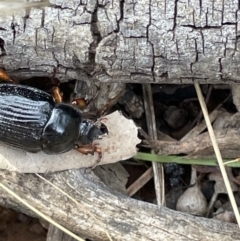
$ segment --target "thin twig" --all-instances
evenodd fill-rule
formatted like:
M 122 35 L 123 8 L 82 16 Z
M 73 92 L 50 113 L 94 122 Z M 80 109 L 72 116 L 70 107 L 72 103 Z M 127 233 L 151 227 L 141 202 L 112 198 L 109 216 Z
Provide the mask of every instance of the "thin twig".
M 191 124 L 190 129 L 185 135 L 185 136 L 182 137 L 181 141 L 190 139 L 195 137 L 199 134 L 200 134 L 202 128 L 205 128 L 206 124 L 202 122 L 194 127 L 193 129 L 193 126 L 198 122 L 196 121 L 197 122 L 193 124 L 193 123 Z M 218 111 L 223 104 L 229 99 L 230 95 L 229 95 L 209 114 L 212 123 L 217 118 L 219 111 Z M 207 96 L 206 99 L 207 101 L 210 96 L 208 96 Z M 197 115 L 202 115 L 202 110 L 201 112 Z M 197 120 L 198 116 L 197 116 L 195 120 L 193 121 Z M 210 93 L 208 94 L 210 95 Z
M 151 141 L 152 141 L 152 139 L 143 129 L 139 128 L 138 130 L 139 132 L 146 140 Z
M 195 138 L 196 137 L 206 129 L 206 124 L 204 120 L 199 124 L 197 125 L 192 129 L 183 137 L 182 137 L 180 141 L 181 141 L 181 142 L 190 140 Z M 216 120 L 217 117 L 219 112 L 216 108 L 215 110 L 210 113 L 209 116 L 211 123 Z
M 236 219 L 239 226 L 240 228 L 240 217 L 237 205 L 231 187 L 227 174 L 218 145 L 216 139 L 210 120 L 207 109 L 199 84 L 196 82 L 194 82 L 194 84 L 197 94 L 202 110 L 206 123 L 208 130 L 212 143 L 216 157 L 218 161 L 218 162 L 223 178 L 228 194 L 230 200 Z
M 142 174 L 134 183 L 127 188 L 127 193 L 130 197 L 132 196 L 146 184 L 153 176 L 153 169 L 151 166 L 147 171 Z

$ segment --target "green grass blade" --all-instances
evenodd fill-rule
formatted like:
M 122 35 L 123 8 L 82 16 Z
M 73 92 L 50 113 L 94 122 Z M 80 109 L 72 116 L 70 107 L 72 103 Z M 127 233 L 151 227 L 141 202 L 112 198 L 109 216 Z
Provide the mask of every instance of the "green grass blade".
M 134 156 L 135 159 L 139 159 L 139 160 L 156 162 L 163 163 L 176 163 L 180 164 L 197 165 L 216 166 L 218 166 L 217 160 L 213 158 L 211 159 L 192 159 L 181 156 L 162 156 L 154 154 L 138 152 L 137 155 Z M 233 167 L 240 167 L 240 161 L 235 161 L 237 162 L 227 164 L 226 166 Z M 223 160 L 226 161 L 230 161 L 228 160 Z

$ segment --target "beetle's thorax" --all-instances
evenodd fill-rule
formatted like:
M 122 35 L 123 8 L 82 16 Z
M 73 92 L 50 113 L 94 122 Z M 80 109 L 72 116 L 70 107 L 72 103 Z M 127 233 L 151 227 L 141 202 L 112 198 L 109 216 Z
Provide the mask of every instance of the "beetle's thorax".
M 75 145 L 79 137 L 79 133 L 81 121 L 82 121 L 81 112 L 77 109 L 70 105 L 61 103 L 55 106 L 52 111 L 50 118 L 43 131 L 42 136 L 42 148 L 45 153 L 49 154 L 62 153 L 71 150 Z

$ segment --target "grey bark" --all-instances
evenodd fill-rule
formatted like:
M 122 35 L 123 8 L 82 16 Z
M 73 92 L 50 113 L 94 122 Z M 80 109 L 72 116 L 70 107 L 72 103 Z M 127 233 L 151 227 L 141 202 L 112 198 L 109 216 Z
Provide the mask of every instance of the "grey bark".
M 179 1 L 172 0 L 168 1 L 158 0 L 154 1 L 148 0 L 135 1 L 123 0 L 91 0 L 87 1 L 65 0 L 50 0 L 50 6 L 40 9 L 36 8 L 26 11 L 21 11 L 1 17 L 0 22 L 1 53 L 0 65 L 10 72 L 12 77 L 20 79 L 29 76 L 48 76 L 53 72 L 53 68 L 57 67 L 57 77 L 63 81 L 74 79 L 79 79 L 87 81 L 118 82 L 192 83 L 193 79 L 205 83 L 236 83 L 240 82 L 239 69 L 240 54 L 238 50 L 239 46 L 239 4 L 238 0 L 222 1 Z
M 132 199 L 107 188 L 98 178 L 91 173 L 83 169 L 77 170 L 66 171 L 49 175 L 47 179 L 78 200 L 84 208 L 78 206 L 74 203 L 37 177 L 33 174 L 20 174 L 4 171 L 0 172 L 1 182 L 35 207 L 75 233 L 88 238 L 99 241 L 104 240 L 108 240 L 104 231 L 107 230 L 114 241 L 137 240 L 141 241 L 152 240 L 213 240 L 240 240 L 240 232 L 238 226 L 230 223 L 224 223 L 214 220 L 197 217 L 192 216 L 152 204 Z M 10 196 L 0 189 L 0 204 L 10 206 L 32 214 Z M 90 211 L 101 223 L 93 219 L 86 210 Z

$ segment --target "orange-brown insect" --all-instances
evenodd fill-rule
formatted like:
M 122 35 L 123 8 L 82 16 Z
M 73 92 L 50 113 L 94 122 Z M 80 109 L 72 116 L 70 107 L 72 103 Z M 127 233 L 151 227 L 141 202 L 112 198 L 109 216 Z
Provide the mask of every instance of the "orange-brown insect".
M 10 82 L 14 83 L 14 82 L 6 72 L 2 69 L 0 69 L 0 80 L 3 81 L 9 82 L 12 83 Z
M 54 87 L 53 90 L 53 95 L 56 102 L 56 103 L 60 103 L 64 100 L 62 100 L 63 95 L 59 88 L 60 87 Z

